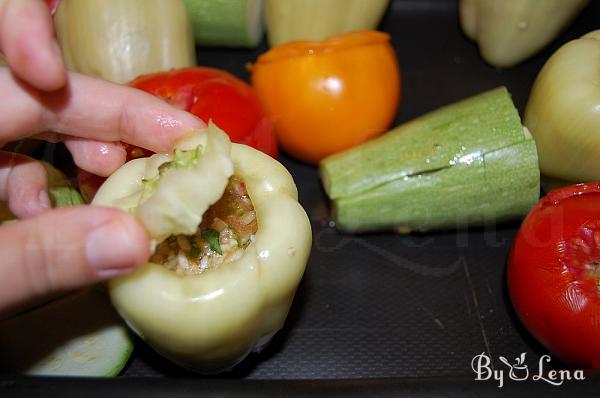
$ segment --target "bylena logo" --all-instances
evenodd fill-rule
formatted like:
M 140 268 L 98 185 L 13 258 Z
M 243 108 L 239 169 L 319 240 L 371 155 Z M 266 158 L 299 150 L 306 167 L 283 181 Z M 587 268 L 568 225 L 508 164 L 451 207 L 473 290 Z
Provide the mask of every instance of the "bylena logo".
M 534 381 L 539 381 L 548 383 L 555 386 L 561 386 L 565 381 L 576 380 L 585 380 L 583 370 L 548 370 L 544 369 L 544 364 L 549 364 L 551 360 L 550 355 L 542 355 L 539 360 L 536 374 L 530 371 L 526 363 L 525 365 L 526 353 L 522 353 L 520 356 L 516 357 L 513 363 L 509 362 L 503 355 L 497 358 L 507 367 L 502 369 L 494 369 L 491 363 L 491 359 L 486 353 L 482 353 L 475 356 L 471 362 L 472 369 L 476 376 L 475 381 L 495 380 L 498 384 L 498 388 L 502 388 L 506 379 L 514 381 L 524 381 L 530 378 Z

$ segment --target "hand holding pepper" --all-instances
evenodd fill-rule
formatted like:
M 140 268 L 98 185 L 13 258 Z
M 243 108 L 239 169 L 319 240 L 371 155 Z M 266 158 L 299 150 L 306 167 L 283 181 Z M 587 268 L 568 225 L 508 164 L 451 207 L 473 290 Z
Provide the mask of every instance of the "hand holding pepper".
M 0 0 L 0 44 L 0 50 L 10 68 L 0 68 L 0 92 L 4 98 L 0 103 L 0 145 L 27 137 L 64 141 L 78 166 L 93 173 L 107 176 L 125 161 L 125 152 L 117 142 L 121 140 L 156 151 L 168 151 L 174 140 L 188 129 L 203 127 L 203 123 L 191 114 L 175 109 L 163 102 L 139 91 L 65 71 L 58 46 L 53 36 L 50 16 L 46 6 L 41 0 Z M 75 288 L 133 270 L 147 260 L 150 254 L 150 243 L 143 228 L 130 215 L 115 209 L 84 207 L 50 210 L 45 172 L 39 164 L 24 156 L 0 151 L 0 199 L 8 200 L 10 208 L 22 220 L 0 228 L 0 249 L 3 259 L 0 269 L 0 315 L 20 307 L 29 300 L 38 300 L 50 294 Z M 50 129 L 56 133 L 42 133 Z

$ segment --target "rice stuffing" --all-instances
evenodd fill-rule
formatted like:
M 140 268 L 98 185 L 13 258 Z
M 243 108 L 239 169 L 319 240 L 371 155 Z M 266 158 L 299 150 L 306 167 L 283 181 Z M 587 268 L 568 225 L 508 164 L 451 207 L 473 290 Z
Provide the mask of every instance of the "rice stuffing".
M 226 263 L 235 261 L 242 257 L 245 248 L 254 240 L 257 229 L 256 213 L 243 181 L 238 176 L 231 177 L 222 197 L 207 210 L 199 227 L 194 235 L 181 235 L 171 236 L 157 246 L 149 261 L 160 264 L 180 275 L 196 275 Z

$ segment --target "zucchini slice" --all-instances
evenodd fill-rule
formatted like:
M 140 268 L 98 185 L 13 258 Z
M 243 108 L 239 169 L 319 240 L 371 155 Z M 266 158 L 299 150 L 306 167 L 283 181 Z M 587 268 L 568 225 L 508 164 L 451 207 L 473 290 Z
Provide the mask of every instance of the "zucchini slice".
M 109 377 L 118 375 L 127 362 L 133 348 L 133 343 L 124 325 L 110 303 L 107 294 L 95 286 L 73 293 L 27 312 L 0 322 L 0 369 L 1 373 L 53 376 L 74 376 Z
M 506 88 L 500 87 L 439 109 L 398 127 L 378 138 L 359 146 L 323 159 L 320 165 L 320 172 L 325 190 L 332 203 L 334 219 L 338 228 L 349 233 L 387 229 L 395 229 L 401 232 L 447 229 L 507 220 L 524 216 L 539 199 L 540 175 L 535 142 L 522 123 Z

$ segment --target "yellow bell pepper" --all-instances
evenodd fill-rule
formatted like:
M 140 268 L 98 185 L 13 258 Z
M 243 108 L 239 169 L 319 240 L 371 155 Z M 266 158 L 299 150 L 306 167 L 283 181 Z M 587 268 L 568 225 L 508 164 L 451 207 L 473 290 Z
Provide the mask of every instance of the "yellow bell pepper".
M 565 44 L 550 57 L 539 73 L 532 88 L 525 112 L 524 123 L 534 137 L 537 145 L 541 171 L 545 176 L 574 182 L 595 181 L 600 180 L 600 95 L 598 88 L 600 76 L 598 69 L 600 62 L 600 30 L 596 30 Z
M 110 296 L 117 309 L 132 328 L 162 355 L 187 368 L 202 372 L 213 372 L 232 367 L 254 349 L 262 347 L 283 325 L 305 267 L 311 247 L 311 227 L 305 212 L 297 201 L 297 190 L 292 178 L 285 168 L 274 159 L 248 146 L 230 143 L 226 135 L 212 124 L 206 131 L 176 145 L 187 154 L 194 152 L 194 148 L 202 148 L 202 155 L 190 166 L 165 170 L 164 165 L 177 159 L 172 155 L 157 155 L 128 162 L 106 181 L 95 196 L 93 204 L 117 207 L 135 213 L 158 242 L 167 233 L 189 233 L 189 226 L 197 226 L 205 208 L 223 194 L 224 186 L 231 173 L 243 180 L 254 207 L 258 228 L 255 237 L 238 260 L 222 264 L 197 275 L 182 276 L 159 264 L 149 263 L 131 275 L 112 280 L 109 284 Z M 206 197 L 206 178 L 211 178 L 212 192 Z M 148 195 L 148 181 L 157 181 L 156 185 Z M 233 164 L 229 169 L 228 158 Z
M 497 67 L 508 67 L 519 63 L 543 48 L 564 28 L 570 23 L 590 0 L 460 0 L 459 8 L 461 25 L 464 32 L 469 38 L 477 42 L 482 56 L 490 64 Z
M 196 59 L 192 28 L 185 6 L 181 0 L 61 0 L 55 16 L 55 27 L 66 65 L 69 69 L 120 83 L 128 82 L 140 75 L 177 68 L 195 65 Z

